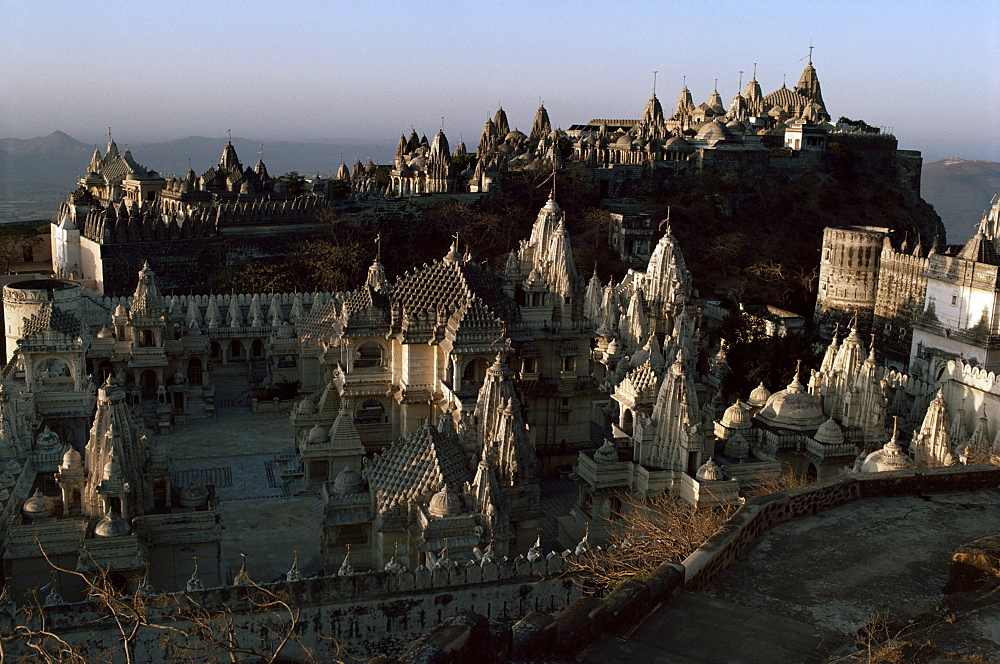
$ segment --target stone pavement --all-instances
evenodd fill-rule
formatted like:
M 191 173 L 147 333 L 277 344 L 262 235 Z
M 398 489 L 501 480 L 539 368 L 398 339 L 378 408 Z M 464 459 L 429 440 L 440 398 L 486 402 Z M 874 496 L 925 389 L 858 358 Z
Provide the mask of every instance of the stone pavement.
M 746 664 L 820 661 L 878 613 L 886 613 L 901 625 L 934 611 L 941 599 L 951 553 L 962 544 L 1000 531 L 1000 490 L 865 499 L 782 524 L 765 532 L 744 560 L 735 562 L 705 594 L 683 593 L 673 605 L 656 608 L 627 638 L 604 638 L 584 653 L 580 662 L 643 661 L 671 664 L 703 663 Z M 943 650 L 1000 658 L 1000 606 L 995 604 L 930 635 Z
M 223 528 L 221 542 L 224 561 L 234 573 L 241 564 L 241 554 L 246 554 L 251 577 L 269 582 L 284 574 L 290 568 L 295 550 L 299 551 L 300 569 L 305 576 L 317 574 L 321 569 L 319 513 L 321 509 L 319 496 L 294 496 L 280 476 L 278 455 L 294 453 L 293 432 L 287 413 L 252 413 L 248 407 L 220 408 L 215 418 L 191 421 L 177 425 L 171 434 L 155 437 L 172 459 L 175 486 L 181 487 L 192 481 L 215 485 Z M 559 551 L 556 517 L 568 513 L 577 497 L 577 484 L 566 478 L 548 478 L 541 481 L 542 530 L 541 534 L 543 549 Z
M 540 503 L 542 514 L 542 529 L 541 534 L 542 550 L 546 552 L 552 551 L 561 552 L 563 548 L 558 541 L 558 528 L 557 517 L 568 514 L 575 503 L 578 495 L 578 485 L 572 480 L 562 477 L 556 478 L 543 478 L 540 483 Z

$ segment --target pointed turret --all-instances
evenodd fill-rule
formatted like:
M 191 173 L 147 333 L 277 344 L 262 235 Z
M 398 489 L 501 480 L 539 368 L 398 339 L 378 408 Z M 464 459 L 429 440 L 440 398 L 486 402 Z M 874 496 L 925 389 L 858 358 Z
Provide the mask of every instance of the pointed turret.
M 510 129 L 507 116 L 502 106 L 500 106 L 495 116 L 493 121 L 500 139 L 503 140 L 510 131 Z
M 802 74 L 795 88 L 795 91 L 813 102 L 819 107 L 820 120 L 829 120 L 830 116 L 826 110 L 825 104 L 822 97 L 820 85 L 816 71 L 813 66 L 810 54 L 809 61 Z
M 674 114 L 674 119 L 680 119 L 689 116 L 696 108 L 690 91 L 685 84 L 679 94 L 677 103 Z
M 238 172 L 242 173 L 243 168 L 236 153 L 235 149 L 230 140 L 229 140 L 223 150 L 220 159 L 219 166 L 219 170 L 224 170 L 232 172 Z
M 953 465 L 956 461 L 951 443 L 949 429 L 949 414 L 943 395 L 943 387 L 939 387 L 936 395 L 929 405 L 919 430 L 914 437 L 914 458 L 919 467 L 923 468 Z
M 146 260 L 138 275 L 138 281 L 131 305 L 130 314 L 132 319 L 154 319 L 165 315 L 165 306 L 164 301 L 157 288 L 154 271 L 149 266 Z
M 536 112 L 529 137 L 535 140 L 540 140 L 549 135 L 552 130 L 551 123 L 546 109 L 542 103 Z

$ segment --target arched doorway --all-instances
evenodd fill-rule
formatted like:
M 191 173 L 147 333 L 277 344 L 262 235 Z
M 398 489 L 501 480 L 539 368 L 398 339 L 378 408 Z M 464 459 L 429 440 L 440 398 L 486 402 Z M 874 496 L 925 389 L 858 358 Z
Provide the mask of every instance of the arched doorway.
M 476 358 L 467 363 L 463 371 L 461 389 L 464 392 L 477 391 L 483 384 L 489 364 L 484 358 Z
M 228 349 L 228 356 L 230 361 L 241 361 L 243 358 L 243 346 L 237 339 L 230 342 Z
M 366 342 L 359 347 L 356 353 L 354 367 L 359 368 L 379 367 L 383 366 L 383 356 L 381 347 L 376 342 Z
M 377 399 L 365 399 L 358 407 L 355 412 L 355 425 L 366 425 L 385 424 L 388 420 L 385 409 L 381 402 Z
M 251 354 L 252 358 L 263 358 L 265 354 L 265 349 L 264 345 L 262 341 L 257 339 L 252 342 L 251 349 Z
M 148 369 L 143 371 L 140 377 L 140 385 L 141 393 L 143 398 L 155 398 L 157 394 L 158 380 L 155 371 Z
M 202 385 L 202 363 L 200 359 L 196 357 L 194 357 L 189 360 L 187 370 L 187 377 L 189 385 Z
M 217 341 L 212 341 L 210 345 L 210 356 L 211 360 L 215 361 L 224 362 L 221 345 Z
M 625 408 L 623 412 L 622 423 L 622 430 L 627 434 L 632 435 L 633 431 L 633 414 L 631 409 Z

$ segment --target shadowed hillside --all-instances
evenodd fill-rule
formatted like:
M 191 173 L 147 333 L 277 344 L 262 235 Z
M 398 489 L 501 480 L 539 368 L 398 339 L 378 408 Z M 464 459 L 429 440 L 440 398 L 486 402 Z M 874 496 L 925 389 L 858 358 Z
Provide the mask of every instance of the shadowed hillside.
M 1000 192 L 1000 163 L 987 161 L 974 161 L 952 158 L 923 165 L 921 196 L 932 205 L 941 217 L 947 230 L 949 244 L 963 243 L 975 233 L 975 226 L 989 206 L 993 196 Z

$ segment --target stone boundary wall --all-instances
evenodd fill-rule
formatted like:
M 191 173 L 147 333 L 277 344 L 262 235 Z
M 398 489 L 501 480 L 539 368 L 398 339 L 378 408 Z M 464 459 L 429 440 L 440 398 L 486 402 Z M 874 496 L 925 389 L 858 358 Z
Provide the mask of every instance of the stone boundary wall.
M 699 591 L 712 584 L 730 564 L 747 553 L 765 530 L 775 525 L 865 498 L 1000 488 L 1000 467 L 986 464 L 852 475 L 818 482 L 750 500 L 681 564 L 663 562 L 647 578 L 624 581 L 603 599 L 584 595 L 555 615 L 533 612 L 526 615 L 507 632 L 499 625 L 486 625 L 485 617 L 465 613 L 457 615 L 413 643 L 400 658 L 378 657 L 368 664 L 442 664 L 461 661 L 502 662 L 510 659 L 570 658 L 604 636 L 624 634 L 659 604 L 670 600 L 684 590 Z
M 339 644 L 351 656 L 365 658 L 381 653 L 401 653 L 412 640 L 433 629 L 458 610 L 482 615 L 483 619 L 509 623 L 532 611 L 560 612 L 584 593 L 571 564 L 574 558 L 553 553 L 530 562 L 523 556 L 484 564 L 476 563 L 374 572 L 265 584 L 259 586 L 278 595 L 292 606 L 302 609 L 298 634 L 305 646 L 317 649 L 322 657 Z M 189 603 L 201 607 L 205 615 L 223 616 L 231 610 L 233 628 L 243 638 L 273 639 L 273 634 L 279 634 L 281 613 L 263 609 L 262 593 L 252 586 L 227 586 L 162 596 L 167 605 Z M 93 657 L 121 639 L 113 622 L 92 603 L 81 602 L 44 606 L 45 627 L 70 642 L 85 646 Z M 141 629 L 136 643 L 137 661 L 158 662 L 172 661 L 173 655 L 162 647 L 164 631 L 150 627 Z M 284 652 L 291 662 L 305 658 L 293 643 Z M 16 621 L 37 627 L 38 615 L 30 622 L 19 615 Z M 150 611 L 149 622 L 157 625 L 157 609 Z M 265 625 L 276 630 L 268 637 Z M 0 615 L 8 609 L 0 605 Z

